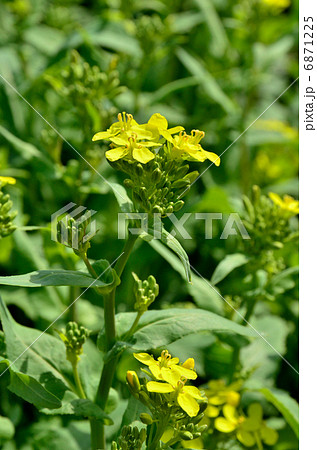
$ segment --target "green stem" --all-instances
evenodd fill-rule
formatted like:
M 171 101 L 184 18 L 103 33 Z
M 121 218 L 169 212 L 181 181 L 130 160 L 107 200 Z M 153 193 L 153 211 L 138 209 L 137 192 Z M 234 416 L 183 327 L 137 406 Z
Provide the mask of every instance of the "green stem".
M 87 268 L 89 272 L 94 278 L 98 278 L 98 274 L 97 274 L 92 266 L 89 261 L 86 253 L 80 255 Z
M 116 341 L 115 318 L 115 301 L 116 287 L 114 287 L 111 292 L 103 295 L 104 305 L 104 323 L 106 338 L 106 352 L 112 348 Z M 119 356 L 105 362 L 103 367 L 97 392 L 95 402 L 103 411 L 106 405 L 117 363 Z M 103 449 L 105 448 L 104 426 L 102 422 L 95 419 L 90 419 L 91 429 L 91 438 L 92 450 Z M 120 278 L 130 255 L 138 235 L 129 234 L 128 238 L 123 249 L 123 253 L 119 258 L 114 268 L 118 276 Z
M 139 311 L 130 329 L 124 337 L 124 339 L 127 339 L 133 335 L 136 329 L 140 319 L 142 317 L 143 313 L 143 311 L 141 312 Z
M 81 383 L 77 367 L 77 363 L 73 363 L 72 365 L 74 378 L 78 393 L 79 397 L 85 400 L 86 396 Z

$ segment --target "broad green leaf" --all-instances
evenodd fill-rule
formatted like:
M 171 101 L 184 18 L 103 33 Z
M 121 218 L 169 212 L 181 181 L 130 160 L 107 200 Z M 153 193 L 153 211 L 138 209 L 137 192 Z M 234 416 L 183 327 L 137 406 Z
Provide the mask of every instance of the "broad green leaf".
M 142 52 L 138 42 L 134 37 L 124 32 L 124 29 L 117 29 L 114 27 L 108 27 L 101 30 L 90 35 L 91 40 L 94 45 L 99 45 L 106 48 L 122 53 L 130 55 L 136 58 L 140 57 L 142 54 Z
M 88 399 L 82 399 L 77 397 L 74 393 L 69 391 L 65 396 L 62 403 L 62 406 L 56 409 L 51 409 L 45 408 L 41 409 L 41 412 L 50 415 L 72 415 L 79 416 L 87 418 L 95 418 L 99 420 L 103 420 L 107 425 L 111 425 L 112 423 L 111 419 L 107 415 L 101 408 Z
M 227 113 L 232 113 L 236 110 L 235 106 L 230 99 L 222 90 L 215 79 L 212 75 L 203 64 L 195 57 L 191 55 L 185 50 L 182 48 L 178 48 L 176 51 L 177 56 L 191 74 L 199 78 L 202 85 L 205 91 L 208 96 L 222 107 Z
M 24 373 L 38 381 L 45 389 L 61 400 L 69 387 L 66 377 L 71 373 L 71 365 L 66 361 L 65 346 L 61 340 L 38 330 L 22 326 L 15 322 L 0 296 L 0 316 L 2 325 L 6 338 L 5 342 L 6 346 L 6 353 L 9 360 L 13 362 L 14 370 Z
M 78 271 L 73 271 L 58 269 L 53 269 L 49 270 L 41 270 L 21 275 L 17 275 L 5 277 L 0 277 L 0 284 L 5 285 L 25 287 L 59 286 L 95 287 L 105 287 L 112 283 L 106 283 L 100 280 L 102 279 L 95 280 L 90 274 Z
M 163 243 L 177 254 L 182 264 L 185 271 L 186 280 L 191 283 L 191 274 L 190 265 L 187 253 L 177 239 L 169 233 L 164 229 L 161 231 L 161 235 L 160 239 Z M 155 234 L 154 230 L 149 229 L 139 236 L 146 241 L 153 241 L 153 237 Z
M 9 440 L 13 438 L 15 432 L 15 428 L 14 425 L 9 418 L 1 416 L 0 417 L 0 441 L 3 440 Z
M 34 405 L 39 409 L 46 407 L 47 409 L 58 408 L 61 406 L 61 401 L 54 395 L 48 391 L 34 378 L 27 375 L 23 373 L 16 371 L 10 361 L 6 359 L 2 359 L 0 362 L 0 374 L 7 368 L 9 368 L 10 376 L 10 384 L 8 385 L 8 389 L 15 394 L 22 398 L 26 401 Z
M 192 283 L 186 283 L 186 288 L 195 301 L 198 307 L 217 313 L 221 313 L 223 306 L 223 300 L 218 292 L 216 288 L 212 287 L 210 282 L 200 277 L 194 273 L 192 273 Z M 153 239 L 150 243 L 150 245 L 187 281 L 182 264 L 176 256 L 159 241 Z
M 237 253 L 228 255 L 219 263 L 214 272 L 211 279 L 211 283 L 214 285 L 218 284 L 221 281 L 231 273 L 235 269 L 248 263 L 250 259 L 246 255 Z
M 264 388 L 260 390 L 264 395 L 268 401 L 272 403 L 279 411 L 293 430 L 296 436 L 299 437 L 299 406 L 297 402 L 286 392 L 275 388 L 271 389 Z
M 188 335 L 203 332 L 226 332 L 235 333 L 249 337 L 255 337 L 256 333 L 252 329 L 236 324 L 236 323 L 208 311 L 197 309 L 188 310 L 178 309 L 166 309 L 168 310 L 148 311 L 142 316 L 136 332 L 132 339 L 133 348 L 142 351 L 166 346 Z M 119 338 L 124 338 L 124 334 L 129 330 L 135 318 L 135 313 L 121 313 L 117 315 L 117 331 Z
M 31 448 L 35 450 L 45 449 L 54 450 L 60 450 L 66 448 L 69 450 L 82 450 L 83 447 L 79 444 L 68 429 L 64 428 L 58 423 L 50 423 L 46 421 L 46 426 L 39 429 L 35 428 L 32 438 L 31 445 L 26 448 Z

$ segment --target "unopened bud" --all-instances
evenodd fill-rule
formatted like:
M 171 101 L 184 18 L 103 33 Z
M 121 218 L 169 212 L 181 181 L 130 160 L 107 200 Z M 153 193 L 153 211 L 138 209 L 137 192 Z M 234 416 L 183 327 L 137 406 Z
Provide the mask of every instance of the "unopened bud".
M 140 418 L 141 422 L 147 425 L 151 425 L 153 422 L 153 420 L 151 416 L 147 413 L 142 413 L 140 416 Z
M 139 380 L 137 375 L 135 371 L 128 371 L 126 375 L 126 379 L 129 386 L 132 392 L 136 394 L 137 393 L 141 390 L 141 388 Z

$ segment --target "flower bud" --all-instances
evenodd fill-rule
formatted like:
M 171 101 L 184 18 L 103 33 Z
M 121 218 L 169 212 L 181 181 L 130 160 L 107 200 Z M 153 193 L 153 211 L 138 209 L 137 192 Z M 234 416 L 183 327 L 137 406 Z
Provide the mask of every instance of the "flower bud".
M 193 435 L 192 433 L 188 431 L 183 431 L 185 432 L 181 432 L 180 435 L 180 436 L 182 439 L 187 441 L 188 440 L 192 440 L 194 436 Z
M 135 371 L 128 371 L 126 375 L 126 379 L 129 387 L 131 389 L 132 393 L 136 394 L 140 392 L 141 388 L 141 386 L 137 375 Z
M 140 416 L 140 418 L 141 422 L 147 425 L 151 425 L 153 422 L 153 420 L 151 416 L 147 413 L 142 413 Z

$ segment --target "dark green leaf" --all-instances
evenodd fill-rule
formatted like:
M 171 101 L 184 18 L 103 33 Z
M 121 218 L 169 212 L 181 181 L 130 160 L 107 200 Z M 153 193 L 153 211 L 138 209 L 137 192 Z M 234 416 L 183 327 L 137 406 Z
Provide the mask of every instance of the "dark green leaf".
M 242 266 L 248 263 L 250 259 L 246 255 L 237 253 L 235 254 L 227 255 L 218 265 L 215 270 L 213 274 L 211 279 L 211 283 L 215 285 L 217 284 L 230 274 L 235 268 Z

